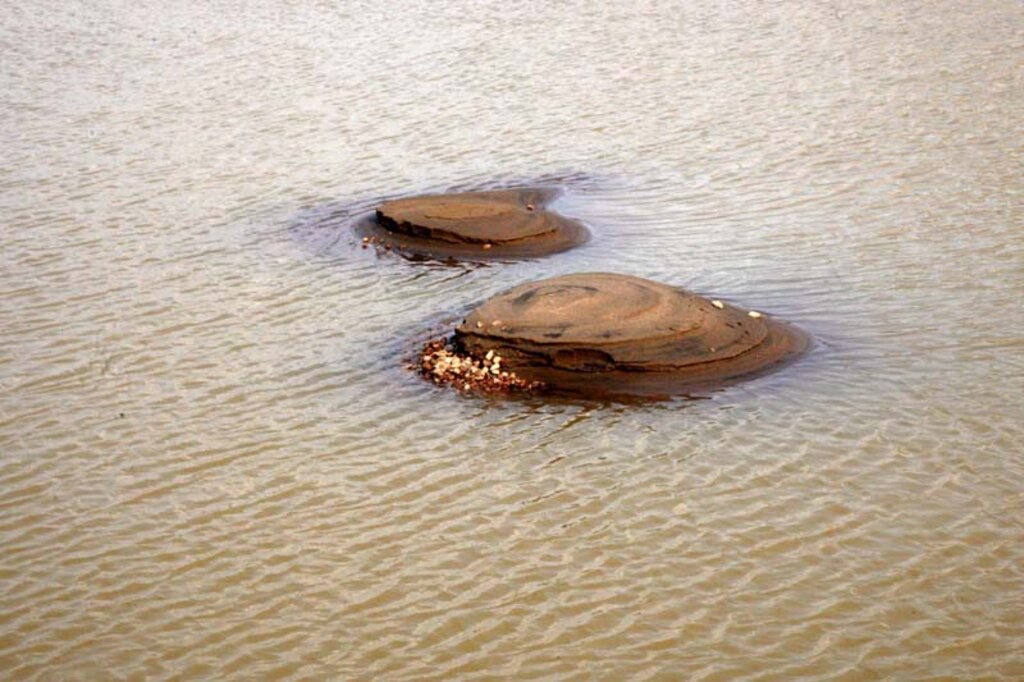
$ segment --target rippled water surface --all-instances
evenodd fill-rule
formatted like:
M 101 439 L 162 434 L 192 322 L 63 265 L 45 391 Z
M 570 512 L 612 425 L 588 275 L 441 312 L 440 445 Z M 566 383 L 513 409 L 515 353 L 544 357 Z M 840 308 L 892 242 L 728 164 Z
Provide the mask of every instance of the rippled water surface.
M 1024 7 L 1017 0 L 631 4 L 599 10 L 592 3 L 122 2 L 15 3 L 0 13 L 0 282 L 0 678 L 16 680 L 171 679 L 1024 679 Z M 507 402 L 461 397 L 423 383 L 403 367 L 416 339 L 484 297 L 535 277 L 608 269 L 658 279 L 779 315 L 813 334 L 813 352 L 784 371 L 699 399 L 648 404 Z M 357 247 L 346 226 L 353 209 L 392 195 L 549 178 L 568 188 L 555 207 L 592 228 L 588 245 L 546 260 L 470 267 L 411 262 Z

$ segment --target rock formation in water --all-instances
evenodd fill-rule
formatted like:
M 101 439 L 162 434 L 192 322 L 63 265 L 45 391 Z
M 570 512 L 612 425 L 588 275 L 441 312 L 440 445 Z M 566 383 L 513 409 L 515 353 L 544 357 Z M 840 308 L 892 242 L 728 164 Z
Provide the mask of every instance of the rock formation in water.
M 357 231 L 363 235 L 364 243 L 372 243 L 413 255 L 435 258 L 476 260 L 541 256 L 565 250 L 584 242 L 590 236 L 584 226 L 545 209 L 545 205 L 556 194 L 551 190 L 535 188 L 420 196 L 384 202 L 377 209 L 373 218 L 357 225 Z
M 525 284 L 490 299 L 471 312 L 456 329 L 452 348 L 466 356 L 480 358 L 490 353 L 500 356 L 503 369 L 530 383 L 539 382 L 555 391 L 594 394 L 668 395 L 712 388 L 759 373 L 798 355 L 807 346 L 807 337 L 796 328 L 755 311 L 750 311 L 645 279 L 610 273 L 572 274 Z

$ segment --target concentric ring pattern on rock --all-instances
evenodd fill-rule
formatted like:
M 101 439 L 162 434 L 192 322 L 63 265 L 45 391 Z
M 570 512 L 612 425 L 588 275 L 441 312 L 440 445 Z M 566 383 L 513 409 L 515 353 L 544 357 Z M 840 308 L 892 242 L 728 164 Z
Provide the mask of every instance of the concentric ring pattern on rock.
M 506 367 L 531 380 L 542 381 L 554 390 L 564 389 L 573 392 L 652 395 L 680 393 L 716 386 L 757 374 L 793 358 L 805 349 L 809 340 L 801 331 L 781 321 L 660 283 L 628 275 L 585 272 L 523 284 L 489 300 L 471 312 L 456 329 L 456 344 L 471 356 L 493 351 L 501 355 Z
M 515 189 L 418 196 L 383 202 L 376 210 L 374 216 L 357 224 L 357 231 L 366 238 L 403 252 L 418 256 L 475 260 L 480 259 L 534 257 L 560 252 L 585 242 L 590 234 L 583 225 L 546 209 L 545 205 L 557 194 L 555 190 L 544 188 Z

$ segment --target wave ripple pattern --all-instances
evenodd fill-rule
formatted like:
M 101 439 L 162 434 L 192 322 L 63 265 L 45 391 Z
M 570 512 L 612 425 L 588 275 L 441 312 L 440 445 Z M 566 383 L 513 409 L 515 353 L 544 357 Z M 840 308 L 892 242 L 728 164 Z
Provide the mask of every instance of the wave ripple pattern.
M 7 5 L 0 15 L 0 600 L 0 678 L 12 680 L 476 680 L 827 680 L 1024 679 L 1024 288 L 1023 5 L 1015 0 L 855 2 L 591 3 L 42 1 Z M 700 399 L 641 405 L 488 400 L 437 390 L 404 368 L 418 342 L 483 299 L 524 281 L 580 271 L 615 271 L 666 282 L 793 321 L 816 340 L 808 356 L 780 372 Z M 415 263 L 359 246 L 347 228 L 354 216 L 383 198 L 541 177 L 556 178 L 569 188 L 552 208 L 591 227 L 590 243 L 552 258 L 476 267 Z

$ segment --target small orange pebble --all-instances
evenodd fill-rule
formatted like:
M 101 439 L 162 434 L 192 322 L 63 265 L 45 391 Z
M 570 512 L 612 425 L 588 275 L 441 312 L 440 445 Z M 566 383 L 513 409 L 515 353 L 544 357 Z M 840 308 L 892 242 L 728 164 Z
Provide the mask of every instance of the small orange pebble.
M 483 245 L 483 249 L 487 250 L 492 248 L 492 244 L 488 243 L 486 243 Z

